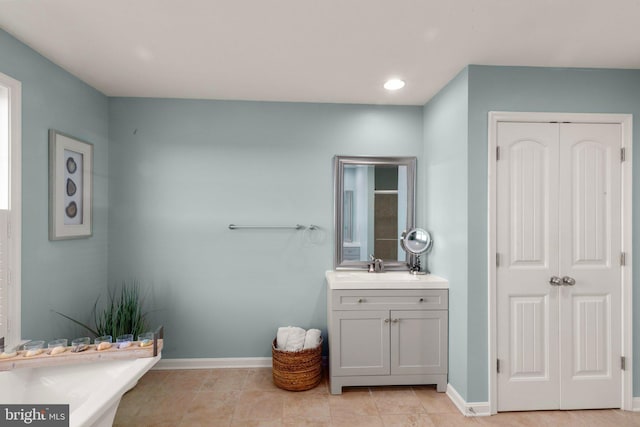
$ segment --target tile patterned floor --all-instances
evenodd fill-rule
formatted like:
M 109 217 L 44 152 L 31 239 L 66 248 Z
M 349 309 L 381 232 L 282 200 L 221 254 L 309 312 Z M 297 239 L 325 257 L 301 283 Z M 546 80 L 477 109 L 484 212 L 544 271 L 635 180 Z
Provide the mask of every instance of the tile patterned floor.
M 326 379 L 316 388 L 303 392 L 288 392 L 273 386 L 270 368 L 251 369 L 222 369 L 200 370 L 149 371 L 138 384 L 122 398 L 113 426 L 229 427 L 327 427 L 363 427 L 502 426 L 526 427 L 565 426 L 586 427 L 617 426 L 640 426 L 640 414 L 616 410 L 570 411 L 550 411 L 503 413 L 489 417 L 464 417 L 444 393 L 437 393 L 434 386 L 345 388 L 342 395 L 330 396 Z

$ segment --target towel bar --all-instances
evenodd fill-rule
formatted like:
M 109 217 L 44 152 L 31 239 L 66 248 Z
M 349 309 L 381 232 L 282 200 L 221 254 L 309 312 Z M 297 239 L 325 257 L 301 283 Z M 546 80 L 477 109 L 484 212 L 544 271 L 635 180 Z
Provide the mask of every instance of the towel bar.
M 303 225 L 297 224 L 294 226 L 260 225 L 241 225 L 229 224 L 228 228 L 232 230 L 239 229 L 290 229 L 301 230 L 307 228 Z

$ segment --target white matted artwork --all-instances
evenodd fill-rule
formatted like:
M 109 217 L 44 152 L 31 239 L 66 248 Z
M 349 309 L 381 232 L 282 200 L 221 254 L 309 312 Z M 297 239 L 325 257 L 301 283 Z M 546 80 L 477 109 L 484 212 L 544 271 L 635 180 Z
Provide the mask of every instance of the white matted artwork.
M 92 181 L 93 145 L 52 129 L 49 134 L 49 240 L 84 238 L 92 235 Z

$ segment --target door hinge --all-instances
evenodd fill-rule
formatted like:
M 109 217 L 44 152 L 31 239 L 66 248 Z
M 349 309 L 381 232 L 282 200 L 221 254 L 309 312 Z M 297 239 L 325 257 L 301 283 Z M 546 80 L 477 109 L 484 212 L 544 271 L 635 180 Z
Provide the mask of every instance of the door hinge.
M 499 267 L 500 265 L 500 254 L 498 253 L 496 253 L 496 267 Z
M 496 148 L 496 160 L 499 161 L 500 159 L 500 148 L 498 145 Z
M 625 266 L 626 264 L 626 254 L 625 252 L 621 252 L 620 257 L 620 266 Z
M 620 153 L 621 158 L 621 162 L 624 162 L 626 159 L 626 150 L 623 146 L 623 148 L 621 148 L 621 155 Z
M 497 373 L 500 373 L 500 359 L 497 359 L 496 365 Z
M 621 368 L 622 370 L 626 370 L 626 357 L 622 356 L 621 357 Z

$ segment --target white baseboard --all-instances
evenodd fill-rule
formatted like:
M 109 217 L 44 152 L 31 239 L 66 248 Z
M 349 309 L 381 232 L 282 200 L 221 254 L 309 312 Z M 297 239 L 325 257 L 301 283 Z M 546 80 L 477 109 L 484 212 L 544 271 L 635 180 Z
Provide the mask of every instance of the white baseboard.
M 448 384 L 446 394 L 460 411 L 463 415 L 468 416 L 491 416 L 490 407 L 489 402 L 475 402 L 467 403 L 460 395 L 451 384 Z
M 640 397 L 633 397 L 632 402 L 632 411 L 636 412 L 640 412 Z
M 153 368 L 153 370 L 168 370 L 191 369 L 235 368 L 241 368 L 272 367 L 272 359 L 269 357 L 249 357 L 247 358 L 219 358 L 165 359 L 161 359 Z

